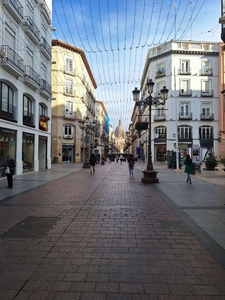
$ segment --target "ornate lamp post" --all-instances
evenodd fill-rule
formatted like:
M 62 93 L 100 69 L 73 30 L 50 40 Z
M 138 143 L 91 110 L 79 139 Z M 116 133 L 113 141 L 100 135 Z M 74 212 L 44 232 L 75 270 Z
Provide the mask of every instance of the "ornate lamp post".
M 155 171 L 153 167 L 152 159 L 151 142 L 151 109 L 152 105 L 156 107 L 159 105 L 164 106 L 166 101 L 168 97 L 168 90 L 165 85 L 161 91 L 160 90 L 162 99 L 154 99 L 152 96 L 153 88 L 155 83 L 150 79 L 149 79 L 146 84 L 148 89 L 149 97 L 143 100 L 139 100 L 139 96 L 140 92 L 136 87 L 133 91 L 133 99 L 136 103 L 141 104 L 148 105 L 149 111 L 149 115 L 148 146 L 148 153 L 147 166 L 146 170 L 142 171 L 144 176 L 142 179 L 143 184 L 144 183 L 157 183 L 160 181 L 157 177 L 157 175 L 158 171 Z
M 89 118 L 87 115 L 87 117 L 83 119 L 78 121 L 80 124 L 79 126 L 82 130 L 82 134 L 85 130 L 85 159 L 83 163 L 83 168 L 89 168 L 88 150 L 89 136 L 87 135 L 89 132 L 89 126 L 88 124 Z

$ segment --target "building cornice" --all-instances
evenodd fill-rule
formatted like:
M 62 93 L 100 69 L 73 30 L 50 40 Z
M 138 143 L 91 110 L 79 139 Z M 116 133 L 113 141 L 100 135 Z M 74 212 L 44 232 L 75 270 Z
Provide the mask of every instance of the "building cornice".
M 96 83 L 90 67 L 86 57 L 85 53 L 82 49 L 67 43 L 63 41 L 57 39 L 53 39 L 52 42 L 52 47 L 57 46 L 68 50 L 78 54 L 81 56 L 85 66 L 89 75 L 93 85 L 95 89 L 97 88 L 97 84 Z

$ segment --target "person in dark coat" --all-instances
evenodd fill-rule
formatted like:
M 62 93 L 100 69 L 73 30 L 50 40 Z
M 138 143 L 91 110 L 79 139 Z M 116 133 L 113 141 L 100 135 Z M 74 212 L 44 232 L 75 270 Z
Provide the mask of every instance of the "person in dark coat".
M 7 177 L 8 186 L 6 187 L 12 189 L 13 187 L 13 176 L 15 173 L 15 161 L 11 158 L 12 157 L 8 154 L 6 158 L 6 160 L 4 164 L 5 170 L 5 172 L 4 172 Z M 6 170 L 7 166 L 9 168 L 10 172 L 9 174 L 6 174 Z
M 130 175 L 133 175 L 134 166 L 135 162 L 134 156 L 131 154 L 130 154 L 127 160 L 128 162 L 129 171 Z
M 96 160 L 95 154 L 92 153 L 89 161 L 90 167 L 90 172 L 91 174 L 95 172 L 95 168 Z
M 188 180 L 191 185 L 191 175 L 190 177 L 192 170 L 192 159 L 191 159 L 189 154 L 188 153 L 184 161 L 184 163 L 185 167 L 184 172 L 187 173 L 187 180 L 186 180 L 188 183 Z

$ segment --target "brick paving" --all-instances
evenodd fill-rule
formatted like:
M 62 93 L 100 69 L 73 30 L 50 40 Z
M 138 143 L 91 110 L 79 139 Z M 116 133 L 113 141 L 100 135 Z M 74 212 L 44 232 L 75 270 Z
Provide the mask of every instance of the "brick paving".
M 58 217 L 60 218 L 44 236 L 31 238 L 9 238 L 5 237 L 0 240 L 0 299 L 7 300 L 147 300 L 175 300 L 225 299 L 225 270 L 206 249 L 162 198 L 153 185 L 142 184 L 140 180 L 140 171 L 136 168 L 133 176 L 129 176 L 127 164 L 108 163 L 104 165 L 97 165 L 95 175 L 90 175 L 89 170 L 84 169 L 63 177 L 21 194 L 15 195 L 0 204 L 0 234 L 4 234 L 14 226 L 29 216 L 42 217 Z

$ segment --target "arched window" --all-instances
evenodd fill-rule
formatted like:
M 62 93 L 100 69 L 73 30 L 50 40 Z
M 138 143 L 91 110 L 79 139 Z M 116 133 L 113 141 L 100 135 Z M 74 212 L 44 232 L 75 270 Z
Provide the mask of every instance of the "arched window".
M 23 122 L 25 125 L 32 126 L 34 125 L 34 112 L 33 114 L 34 106 L 33 101 L 28 95 L 24 95 L 23 98 Z
M 3 117 L 14 119 L 15 119 L 16 108 L 14 105 L 14 91 L 9 85 L 4 82 L 0 81 L 0 116 Z
M 182 126 L 178 126 L 178 139 L 192 139 L 192 127 L 190 126 L 184 125 L 180 125 Z
M 167 129 L 165 126 L 159 126 L 155 128 L 155 138 L 166 138 L 167 132 L 166 128 Z
M 213 139 L 214 134 L 213 133 L 213 127 L 211 126 L 200 126 L 199 129 L 199 139 Z

